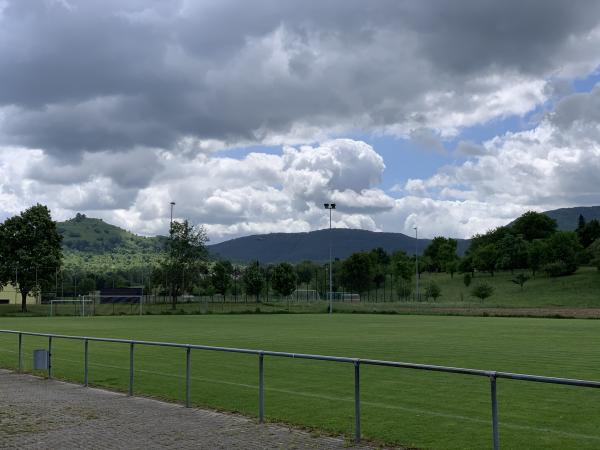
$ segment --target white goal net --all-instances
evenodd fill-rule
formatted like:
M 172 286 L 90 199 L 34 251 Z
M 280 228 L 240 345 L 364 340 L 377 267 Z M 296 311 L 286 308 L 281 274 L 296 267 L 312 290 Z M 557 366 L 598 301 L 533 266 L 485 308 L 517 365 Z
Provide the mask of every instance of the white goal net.
M 297 300 L 312 301 L 316 301 L 321 299 L 319 294 L 317 290 L 297 289 L 290 295 L 290 299 L 294 300 L 299 299 Z
M 49 304 L 50 308 L 49 315 L 52 316 L 62 315 L 81 316 L 88 316 L 93 315 L 93 309 L 94 303 L 93 299 L 87 296 L 82 296 L 77 299 L 52 299 Z
M 360 302 L 360 295 L 356 293 L 348 292 L 332 292 L 331 294 L 331 298 L 335 301 Z M 330 292 L 326 292 L 326 299 L 329 300 L 330 296 Z

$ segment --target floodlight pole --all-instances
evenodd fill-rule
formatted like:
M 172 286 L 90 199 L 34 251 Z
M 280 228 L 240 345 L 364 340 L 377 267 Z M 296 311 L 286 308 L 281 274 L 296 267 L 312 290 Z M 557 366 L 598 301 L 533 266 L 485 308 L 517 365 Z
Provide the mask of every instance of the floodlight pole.
M 172 252 L 172 239 L 173 231 L 172 227 L 173 219 L 173 207 L 177 204 L 173 201 L 172 200 L 170 203 L 170 219 L 169 240 L 169 251 Z M 170 297 L 172 298 L 168 299 L 173 303 L 174 302 L 173 297 L 173 289 L 172 282 L 170 279 L 169 287 Z
M 414 227 L 415 233 L 415 252 L 416 272 L 416 296 L 417 302 L 419 299 L 419 280 L 418 259 L 418 227 L 416 226 Z
M 332 210 L 336 208 L 336 204 L 334 203 L 328 204 L 330 203 L 324 203 L 324 207 L 329 210 L 329 314 L 331 315 L 333 311 L 332 302 L 332 296 L 333 292 L 332 287 L 333 287 L 332 282 L 332 235 L 331 237 L 332 229 Z
M 173 213 L 173 208 L 176 203 L 172 201 L 170 203 L 170 236 L 172 236 L 172 231 Z

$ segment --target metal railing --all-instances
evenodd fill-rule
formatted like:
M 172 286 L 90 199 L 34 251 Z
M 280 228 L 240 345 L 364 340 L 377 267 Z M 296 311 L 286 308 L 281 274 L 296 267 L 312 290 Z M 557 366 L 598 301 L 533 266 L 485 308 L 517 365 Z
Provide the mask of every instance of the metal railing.
M 90 341 L 129 344 L 129 374 L 128 395 L 134 395 L 134 353 L 136 345 L 182 348 L 186 350 L 185 355 L 185 406 L 190 407 L 190 382 L 191 350 L 204 350 L 257 355 L 259 364 L 258 376 L 259 380 L 258 417 L 260 423 L 264 422 L 264 356 L 351 363 L 354 367 L 354 395 L 355 441 L 360 443 L 361 435 L 360 366 L 365 365 L 392 367 L 440 372 L 486 377 L 490 380 L 491 407 L 492 417 L 492 440 L 494 450 L 499 450 L 499 433 L 496 382 L 499 378 L 525 381 L 594 388 L 600 388 L 600 381 L 594 381 L 485 370 L 391 361 L 285 352 L 176 343 L 106 338 L 75 336 L 7 330 L 0 330 L 1 333 L 18 335 L 18 372 L 23 370 L 22 357 L 23 336 L 48 337 L 48 378 L 52 378 L 52 346 L 53 338 L 84 341 L 84 386 L 88 386 L 89 360 L 88 344 Z

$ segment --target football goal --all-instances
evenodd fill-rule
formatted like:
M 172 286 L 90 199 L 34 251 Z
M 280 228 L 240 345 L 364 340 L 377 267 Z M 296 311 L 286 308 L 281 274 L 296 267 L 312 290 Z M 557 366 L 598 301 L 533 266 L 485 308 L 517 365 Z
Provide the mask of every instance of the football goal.
M 297 289 L 290 296 L 290 300 L 309 301 L 316 301 L 321 299 L 319 294 L 317 290 Z
M 332 295 L 332 299 L 333 301 L 352 302 L 360 302 L 360 295 L 356 293 L 348 292 L 332 292 L 331 295 Z M 326 295 L 326 299 L 329 300 L 330 296 L 330 292 L 328 292 L 324 295 Z
M 88 296 L 82 296 L 77 299 L 56 299 L 50 300 L 49 307 L 50 305 L 50 316 L 64 315 L 81 316 L 89 316 L 93 315 L 94 300 Z

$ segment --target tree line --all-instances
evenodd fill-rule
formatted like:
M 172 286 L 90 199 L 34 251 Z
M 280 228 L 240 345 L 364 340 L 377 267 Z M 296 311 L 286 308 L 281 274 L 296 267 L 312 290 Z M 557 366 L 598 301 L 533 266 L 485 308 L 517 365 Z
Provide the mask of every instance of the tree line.
M 127 270 L 106 270 L 99 273 L 79 268 L 64 271 L 60 235 L 47 207 L 38 204 L 0 224 L 0 287 L 10 283 L 18 287 L 22 298 L 22 310 L 26 310 L 27 294 L 53 291 L 54 296 L 76 295 L 107 287 L 145 286 L 146 292 L 168 297 L 174 308 L 182 295 L 243 295 L 257 301 L 270 296 L 288 297 L 301 288 L 314 291 L 321 297 L 326 297 L 329 290 L 370 295 L 374 290 L 376 298 L 381 289 L 392 298 L 405 301 L 415 297 L 415 278 L 425 272 L 447 272 L 452 278 L 457 273 L 465 274 L 466 286 L 477 274 L 488 273 L 491 277 L 498 271 L 529 270 L 534 277 L 541 272 L 550 277 L 570 275 L 582 264 L 593 264 L 600 268 L 600 222 L 579 216 L 576 232 L 559 231 L 554 220 L 543 214 L 529 211 L 510 224 L 473 236 L 470 247 L 462 257 L 457 254 L 457 240 L 439 236 L 434 238 L 420 256 L 400 251 L 389 253 L 381 248 L 355 253 L 343 260 L 336 259 L 331 266 L 333 286 L 329 286 L 328 265 L 306 261 L 294 265 L 285 262 L 278 264 L 261 264 L 257 261 L 249 264 L 238 265 L 226 260 L 211 261 L 206 246 L 208 239 L 204 227 L 194 225 L 187 221 L 173 221 L 162 254 L 157 263 Z M 431 282 L 420 289 L 419 298 L 438 298 L 441 294 L 438 287 Z M 513 281 L 523 286 L 528 277 L 520 273 Z

